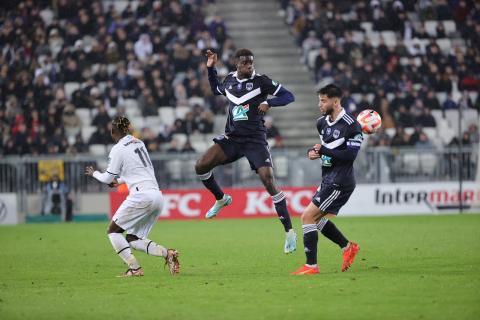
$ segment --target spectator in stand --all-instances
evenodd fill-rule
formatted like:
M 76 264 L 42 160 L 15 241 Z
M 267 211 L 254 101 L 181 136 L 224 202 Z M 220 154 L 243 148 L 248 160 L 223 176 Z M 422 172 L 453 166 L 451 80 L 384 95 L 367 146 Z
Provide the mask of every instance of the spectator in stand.
M 102 144 L 106 145 L 112 143 L 111 137 L 108 136 L 110 135 L 109 130 L 107 133 L 107 128 L 106 126 L 98 125 L 96 130 L 91 136 L 88 143 L 89 145 L 94 144 Z
M 104 105 L 102 104 L 100 104 L 98 108 L 98 112 L 93 119 L 91 125 L 99 127 L 99 126 L 103 127 L 107 127 L 111 121 L 111 119 L 107 112 L 107 111 Z
M 204 134 L 213 133 L 214 127 L 214 117 L 213 113 L 207 110 L 206 110 L 201 113 L 200 117 L 196 120 L 195 125 L 199 132 Z
M 283 147 L 283 140 L 281 135 L 278 129 L 273 123 L 273 118 L 270 116 L 265 116 L 264 119 L 264 124 L 267 131 L 266 136 L 269 143 L 272 147 L 279 148 Z
M 423 127 L 432 127 L 432 128 L 436 127 L 436 121 L 434 117 L 432 115 L 430 109 L 426 108 L 423 108 L 423 110 L 421 114 L 417 117 L 416 122 L 418 124 Z
M 187 140 L 182 148 L 181 152 L 183 153 L 187 153 L 196 152 L 196 151 L 193 147 L 190 141 L 191 140 Z
M 391 140 L 391 146 L 396 146 L 401 147 L 410 145 L 409 144 L 410 136 L 406 133 L 403 127 L 399 126 L 400 127 L 397 127 L 394 135 Z
M 65 129 L 67 136 L 73 136 L 77 135 L 80 131 L 82 123 L 81 119 L 79 117 L 76 113 L 75 108 L 72 104 L 68 103 L 64 109 L 63 112 L 63 125 Z
M 414 145 L 416 149 L 423 150 L 435 149 L 433 144 L 428 137 L 424 132 L 420 132 L 418 139 L 415 143 Z

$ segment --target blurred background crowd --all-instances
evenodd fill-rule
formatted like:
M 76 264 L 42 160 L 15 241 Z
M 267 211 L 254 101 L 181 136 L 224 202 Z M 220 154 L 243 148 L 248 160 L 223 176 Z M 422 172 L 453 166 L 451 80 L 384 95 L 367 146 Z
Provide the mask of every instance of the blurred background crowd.
M 225 75 L 233 68 L 233 54 L 236 48 L 228 34 L 225 22 L 217 14 L 206 16 L 201 8 L 213 1 L 203 0 L 138 0 L 121 7 L 112 2 L 88 0 L 78 1 L 67 0 L 15 1 L 2 1 L 0 16 L 0 155 L 78 153 L 95 151 L 90 147 L 111 144 L 109 122 L 116 114 L 125 114 L 131 119 L 140 137 L 144 139 L 150 151 L 187 152 L 205 148 L 211 134 L 220 134 L 224 124 L 225 101 L 211 94 L 206 75 L 204 49 L 213 48 L 220 54 L 219 75 Z M 369 138 L 369 146 L 408 146 L 432 147 L 436 144 L 450 145 L 479 143 L 478 121 L 480 78 L 480 17 L 478 5 L 473 1 L 457 0 L 347 1 L 281 0 L 281 11 L 301 51 L 302 60 L 319 86 L 333 81 L 345 89 L 344 108 L 355 114 L 366 108 L 373 108 L 382 115 L 384 131 Z M 454 131 L 458 117 L 451 117 L 461 107 L 468 120 L 461 136 Z M 271 118 L 267 118 L 268 136 L 280 148 L 282 138 Z M 206 135 L 207 139 L 189 139 L 198 134 Z M 433 139 L 439 130 L 445 133 L 441 139 Z

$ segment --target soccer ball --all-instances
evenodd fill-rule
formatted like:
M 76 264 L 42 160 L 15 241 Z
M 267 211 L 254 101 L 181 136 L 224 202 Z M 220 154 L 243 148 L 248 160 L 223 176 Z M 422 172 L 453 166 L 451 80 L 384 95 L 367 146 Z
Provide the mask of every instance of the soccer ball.
M 358 121 L 361 127 L 363 133 L 368 134 L 372 134 L 376 132 L 380 129 L 382 122 L 382 120 L 379 114 L 375 111 L 370 109 L 366 109 L 359 113 L 357 117 L 357 121 Z

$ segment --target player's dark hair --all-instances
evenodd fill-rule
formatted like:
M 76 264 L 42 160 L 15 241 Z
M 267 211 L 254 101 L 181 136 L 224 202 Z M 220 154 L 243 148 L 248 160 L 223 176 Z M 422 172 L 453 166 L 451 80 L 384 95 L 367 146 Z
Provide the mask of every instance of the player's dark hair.
M 112 126 L 116 128 L 118 131 L 119 132 L 123 134 L 128 134 L 130 133 L 129 126 L 130 128 L 130 123 L 129 119 L 123 116 L 118 116 L 114 118 L 112 122 Z
M 243 48 L 244 49 L 241 49 L 237 50 L 235 54 L 235 58 L 237 59 L 243 56 L 253 56 L 253 54 L 251 50 Z
M 342 90 L 337 86 L 333 84 L 328 84 L 330 85 L 327 85 L 317 91 L 317 94 L 321 95 L 325 95 L 329 98 L 334 98 L 332 97 L 341 98 L 342 96 Z

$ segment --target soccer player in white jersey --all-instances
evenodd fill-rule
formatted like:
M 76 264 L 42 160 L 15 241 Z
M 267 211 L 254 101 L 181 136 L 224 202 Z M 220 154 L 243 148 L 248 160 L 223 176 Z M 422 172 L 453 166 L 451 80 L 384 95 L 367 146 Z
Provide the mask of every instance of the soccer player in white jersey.
M 155 177 L 153 165 L 143 142 L 130 134 L 131 130 L 130 121 L 125 117 L 116 117 L 112 122 L 111 136 L 116 143 L 110 151 L 107 171 L 103 173 L 96 171 L 90 166 L 86 167 L 85 175 L 93 177 L 99 181 L 113 187 L 126 182 L 129 190 L 129 195 L 118 209 L 114 215 L 108 229 L 108 236 L 115 251 L 128 266 L 128 270 L 120 276 L 126 277 L 137 276 L 143 276 L 144 272 L 139 263 L 133 254 L 131 248 L 144 252 L 150 255 L 164 257 L 172 276 L 178 274 L 180 270 L 177 249 L 168 249 L 147 238 L 163 207 L 163 197 Z M 126 231 L 126 238 L 122 235 Z

